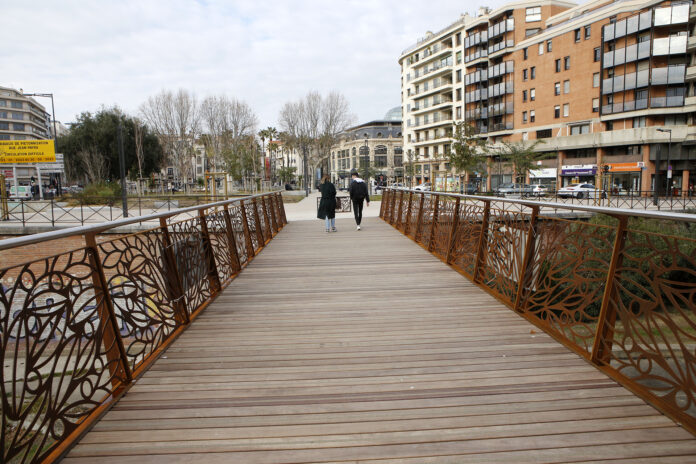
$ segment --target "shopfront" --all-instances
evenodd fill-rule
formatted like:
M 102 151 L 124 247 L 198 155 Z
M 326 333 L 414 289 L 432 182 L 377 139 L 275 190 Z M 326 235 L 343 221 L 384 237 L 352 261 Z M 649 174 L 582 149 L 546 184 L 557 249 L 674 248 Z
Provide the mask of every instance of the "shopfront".
M 530 180 L 529 183 L 534 185 L 539 184 L 543 185 L 547 187 L 551 190 L 556 190 L 557 174 L 557 168 L 543 168 L 541 169 L 535 169 L 529 171 L 529 176 Z
M 594 185 L 597 171 L 597 166 L 593 164 L 594 165 L 563 165 L 561 171 L 561 179 L 562 187 L 575 183 L 589 183 Z
M 639 192 L 641 189 L 641 183 L 642 173 L 645 168 L 645 162 L 631 162 L 627 163 L 608 163 L 609 171 L 609 180 L 612 194 L 627 194 L 633 192 Z

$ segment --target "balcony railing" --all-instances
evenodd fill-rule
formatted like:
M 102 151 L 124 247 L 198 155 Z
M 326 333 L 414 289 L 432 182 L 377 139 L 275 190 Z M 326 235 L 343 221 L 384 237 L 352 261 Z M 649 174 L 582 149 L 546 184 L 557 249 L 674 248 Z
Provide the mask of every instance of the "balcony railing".
M 281 194 L 276 192 L 157 214 L 27 236 L 0 241 L 0 250 L 11 252 L 21 246 L 46 244 L 51 240 L 75 237 L 84 239 L 84 246 L 66 245 L 67 251 L 1 269 L 0 334 L 3 366 L 2 399 L 2 443 L 0 460 L 6 463 L 54 462 L 111 406 L 133 385 L 136 378 L 144 372 L 286 223 Z M 96 238 L 103 231 L 139 222 L 152 223 L 151 229 L 140 232 Z
M 507 32 L 514 31 L 514 18 L 509 18 L 500 22 L 488 28 L 488 38 L 491 39 Z
M 490 45 L 489 44 L 488 51 L 488 55 L 490 55 L 506 48 L 510 48 L 514 47 L 514 40 L 510 39 L 506 40 L 504 40 L 496 44 Z
M 653 108 L 679 107 L 684 106 L 685 98 L 682 94 L 675 96 L 653 97 L 636 100 L 604 105 L 602 107 L 602 114 L 604 115 Z

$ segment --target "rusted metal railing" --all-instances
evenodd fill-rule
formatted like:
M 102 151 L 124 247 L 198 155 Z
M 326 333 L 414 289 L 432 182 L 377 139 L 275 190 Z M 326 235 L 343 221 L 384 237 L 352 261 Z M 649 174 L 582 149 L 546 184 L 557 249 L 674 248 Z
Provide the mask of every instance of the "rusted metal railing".
M 381 217 L 526 318 L 601 370 L 696 434 L 696 236 L 696 215 L 690 214 L 608 208 L 499 198 L 386 189 L 383 195 Z M 405 230 L 393 215 L 403 209 L 408 211 Z
M 0 251 L 67 237 L 84 236 L 84 246 L 0 270 L 0 345 L 4 359 L 0 387 L 2 394 L 2 439 L 0 443 L 0 462 L 13 463 L 51 462 L 61 457 L 132 384 L 188 325 L 287 223 L 280 193 L 274 192 L 149 215 L 0 241 Z M 115 227 L 153 222 L 152 229 L 106 237 L 97 235 Z

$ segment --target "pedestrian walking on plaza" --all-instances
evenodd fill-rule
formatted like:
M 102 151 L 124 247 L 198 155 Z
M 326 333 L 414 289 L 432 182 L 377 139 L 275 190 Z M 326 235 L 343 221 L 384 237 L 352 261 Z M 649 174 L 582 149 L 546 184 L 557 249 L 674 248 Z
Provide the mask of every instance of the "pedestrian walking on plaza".
M 352 181 L 349 188 L 350 197 L 351 199 L 358 231 L 361 230 L 361 225 L 363 206 L 363 201 L 366 201 L 368 208 L 370 202 L 367 184 L 362 178 L 360 178 L 356 170 L 352 170 L 351 173 Z
M 335 221 L 336 199 L 336 188 L 330 180 L 328 175 L 324 175 L 319 186 L 319 190 L 321 193 L 321 197 L 319 205 L 317 217 L 325 220 L 326 228 L 326 232 L 336 232 Z

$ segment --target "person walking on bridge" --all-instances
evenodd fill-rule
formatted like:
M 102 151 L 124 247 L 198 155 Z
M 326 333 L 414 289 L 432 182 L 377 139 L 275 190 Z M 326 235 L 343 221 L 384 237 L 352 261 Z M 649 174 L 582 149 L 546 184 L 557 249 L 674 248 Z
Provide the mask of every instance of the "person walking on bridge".
M 352 181 L 349 188 L 350 197 L 352 202 L 357 229 L 358 231 L 361 230 L 361 225 L 363 206 L 363 201 L 366 201 L 368 208 L 370 201 L 367 184 L 363 179 L 359 177 L 358 173 L 354 168 L 351 172 Z
M 336 189 L 328 175 L 324 175 L 321 180 L 321 184 L 319 186 L 319 190 L 321 193 L 321 197 L 319 205 L 317 217 L 325 220 L 326 228 L 326 232 L 336 232 L 335 221 L 336 199 Z

